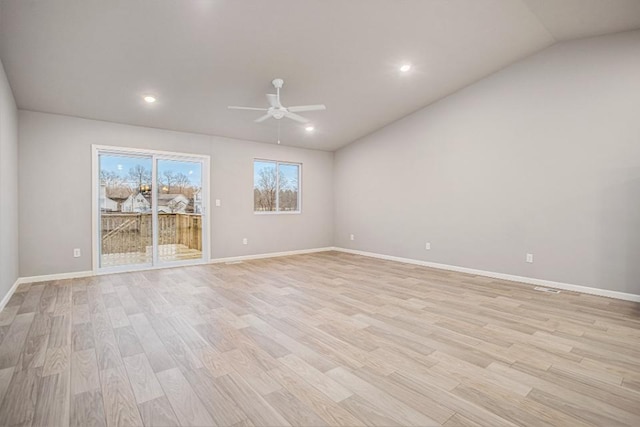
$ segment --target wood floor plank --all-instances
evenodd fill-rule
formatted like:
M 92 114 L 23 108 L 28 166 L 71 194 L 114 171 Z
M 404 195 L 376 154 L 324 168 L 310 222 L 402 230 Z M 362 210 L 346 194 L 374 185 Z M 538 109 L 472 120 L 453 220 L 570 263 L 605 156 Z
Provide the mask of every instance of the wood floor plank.
M 290 426 L 290 424 L 283 416 L 267 403 L 261 395 L 255 391 L 238 375 L 234 373 L 229 374 L 215 379 L 216 383 L 228 394 L 229 394 L 236 403 L 253 423 L 258 426 L 266 425 L 277 426 Z
M 147 401 L 138 405 L 143 421 L 145 426 L 152 427 L 170 427 L 180 425 L 170 403 L 164 394 L 162 397 Z
M 55 307 L 53 313 L 54 317 L 57 316 L 61 316 L 70 314 L 72 305 L 72 290 L 73 278 L 72 280 L 62 281 L 57 285 L 57 291 Z
M 35 314 L 29 333 L 30 336 L 50 335 L 52 320 L 53 317 L 51 312 L 40 312 Z
M 5 307 L 12 307 L 17 306 L 19 307 L 23 302 L 25 298 L 25 292 L 20 293 L 16 292 L 11 296 Z
M 170 402 L 179 421 L 183 425 L 206 426 L 212 426 L 216 425 L 213 419 L 178 368 L 173 368 L 156 374 L 165 394 Z
M 182 371 L 185 377 L 202 402 L 205 407 L 212 416 L 217 425 L 232 425 L 244 420 L 248 417 L 238 406 L 231 396 L 224 392 L 216 382 L 214 378 L 206 368 L 195 371 L 187 370 Z
M 419 412 L 402 402 L 358 377 L 344 368 L 340 367 L 327 372 L 327 375 L 364 399 L 369 401 L 382 410 L 391 418 L 404 425 L 438 426 L 438 422 Z
M 100 371 L 100 378 L 102 394 L 104 402 L 104 410 L 107 422 L 107 426 L 135 426 L 143 424 L 139 412 L 135 402 L 135 398 L 132 390 L 125 370 L 123 366 L 107 369 Z
M 99 373 L 96 355 L 94 349 L 89 349 L 85 350 L 73 352 L 71 358 L 71 391 L 73 395 L 100 389 L 100 384 Z
M 164 344 L 160 339 L 144 314 L 140 313 L 135 315 L 130 316 L 130 321 L 135 332 L 154 372 L 158 372 L 176 367 L 177 365 L 175 361 L 169 354 Z
M 113 329 L 117 329 L 115 328 L 125 327 L 130 325 L 129 319 L 123 307 L 121 305 L 114 307 L 107 309 L 109 316 Z
M 345 409 L 319 390 L 312 384 L 304 380 L 291 370 L 283 366 L 282 368 L 275 369 L 270 371 L 270 375 L 278 381 L 279 381 L 283 388 L 287 390 L 308 406 L 329 425 L 360 426 L 365 426 L 364 421 Z
M 443 427 L 483 427 L 482 424 L 477 423 L 459 414 L 454 414 L 448 421 L 443 424 Z
M 49 335 L 41 335 L 37 336 L 28 336 L 25 344 L 18 360 L 16 367 L 19 370 L 41 367 L 44 365 L 48 342 Z
M 15 366 L 17 363 L 26 340 L 30 327 L 35 315 L 34 313 L 26 313 L 22 314 L 16 315 L 0 347 L 0 369 L 2 369 Z
M 234 369 L 254 390 L 263 395 L 268 394 L 281 388 L 277 381 L 270 377 L 266 370 L 277 367 L 275 361 L 265 368 L 258 362 L 258 357 L 255 357 L 250 351 L 243 349 L 236 349 L 220 354 L 230 366 L 231 365 Z
M 173 359 L 180 367 L 184 369 L 197 370 L 203 367 L 202 363 L 198 357 L 189 348 L 179 336 L 175 335 L 162 337 L 162 339 L 164 346 Z
M 455 411 L 441 404 L 439 400 L 433 399 L 421 393 L 380 374 L 376 374 L 372 369 L 366 367 L 357 371 L 357 375 L 369 383 L 381 389 L 420 412 L 428 416 L 440 424 L 443 424 L 452 417 Z
M 120 352 L 114 333 L 112 329 L 104 329 L 102 328 L 96 329 L 94 325 L 94 331 L 95 349 L 100 370 L 117 368 L 122 366 L 122 361 Z
M 404 425 L 400 423 L 389 414 L 385 412 L 369 401 L 368 401 L 357 395 L 353 395 L 341 402 L 340 406 L 352 414 L 365 422 L 369 426 L 396 426 L 400 427 Z
M 45 287 L 45 285 L 40 284 L 38 285 L 32 285 L 26 295 L 25 298 L 18 311 L 18 314 L 36 312 Z
M 137 405 L 164 396 L 164 392 L 157 379 L 144 353 L 140 353 L 135 355 L 122 358 L 136 399 Z
M 279 359 L 280 362 L 330 398 L 335 402 L 339 402 L 351 396 L 353 393 L 323 373 L 316 369 L 294 354 L 290 354 Z
M 74 305 L 72 309 L 72 321 L 74 325 L 91 322 L 90 312 L 88 304 L 80 304 L 78 305 Z
M 70 426 L 75 427 L 106 427 L 106 420 L 104 412 L 102 393 L 99 389 L 78 394 L 71 397 L 72 402 L 70 420 Z
M 122 357 L 126 357 L 141 353 L 145 352 L 144 351 L 134 330 L 131 326 L 126 326 L 113 329 L 120 353 Z
M 71 314 L 69 308 L 69 312 L 59 315 L 54 315 L 51 319 L 51 327 L 48 346 L 51 348 L 56 348 L 68 346 L 71 340 Z M 58 308 L 57 304 L 55 308 Z
M 94 337 L 92 325 L 89 323 L 83 323 L 75 324 L 75 322 L 72 326 L 72 351 L 80 351 L 89 349 L 93 349 L 95 345 Z
M 69 425 L 70 419 L 70 381 L 69 372 L 63 372 L 43 377 L 40 380 L 38 390 L 37 405 L 35 411 L 34 425 L 37 426 Z
M 49 348 L 47 351 L 43 368 L 42 375 L 47 376 L 61 373 L 69 370 L 71 352 L 70 345 L 65 347 Z
M 12 377 L 15 369 L 14 367 L 11 367 L 0 370 L 0 404 L 4 398 Z
M 21 306 L 16 305 L 12 306 L 6 307 L 0 311 L 0 326 L 6 326 L 12 324 L 17 313 Z
M 264 396 L 265 400 L 289 422 L 293 426 L 323 426 L 327 425 L 325 421 L 316 414 L 312 409 L 305 405 L 293 395 L 285 389 L 280 389 Z
M 41 368 L 35 368 L 19 371 L 14 371 L 0 408 L 0 425 L 4 426 L 15 425 L 30 425 L 33 420 L 37 400 L 39 380 L 41 373 Z

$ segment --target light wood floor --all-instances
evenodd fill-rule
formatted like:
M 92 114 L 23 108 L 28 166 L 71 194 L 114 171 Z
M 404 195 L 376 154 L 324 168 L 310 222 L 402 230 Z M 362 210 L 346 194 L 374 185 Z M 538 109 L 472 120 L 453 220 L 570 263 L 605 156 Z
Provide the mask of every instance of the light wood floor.
M 0 425 L 62 426 L 119 425 L 280 426 L 361 425 L 530 426 L 640 426 L 640 304 L 572 293 L 548 294 L 533 291 L 530 286 L 339 253 L 329 252 L 224 265 L 210 265 L 22 285 L 0 315 Z

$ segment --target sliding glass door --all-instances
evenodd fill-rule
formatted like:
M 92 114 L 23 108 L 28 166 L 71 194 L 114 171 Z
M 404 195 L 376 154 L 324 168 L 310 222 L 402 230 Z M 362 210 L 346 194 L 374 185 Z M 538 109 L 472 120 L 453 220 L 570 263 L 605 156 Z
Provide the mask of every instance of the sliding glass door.
M 205 214 L 207 206 L 208 157 L 141 150 L 129 150 L 94 146 L 94 246 L 94 269 L 102 271 L 123 271 L 171 265 L 179 265 L 199 263 L 207 260 L 207 223 Z
M 110 153 L 99 153 L 99 227 L 100 255 L 99 264 L 100 268 L 123 266 L 151 266 L 153 262 L 153 242 L 152 199 L 148 190 L 151 188 L 152 168 L 152 158 L 148 157 Z
M 157 177 L 156 193 L 157 207 L 157 219 L 158 263 L 172 263 L 177 261 L 202 259 L 202 221 L 203 217 L 202 194 L 202 163 L 198 161 L 190 161 L 158 158 L 156 163 Z

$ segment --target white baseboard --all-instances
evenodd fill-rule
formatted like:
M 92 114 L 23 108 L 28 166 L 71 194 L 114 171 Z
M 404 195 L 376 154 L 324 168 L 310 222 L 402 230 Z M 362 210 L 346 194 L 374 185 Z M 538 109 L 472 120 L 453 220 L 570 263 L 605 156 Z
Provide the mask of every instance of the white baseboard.
M 39 282 L 59 280 L 70 279 L 76 278 L 89 277 L 94 275 L 94 271 L 80 271 L 78 272 L 63 273 L 55 274 L 45 275 L 26 277 L 22 277 L 18 279 L 18 284 L 29 283 L 34 283 Z
M 4 309 L 4 308 L 11 298 L 20 284 L 20 278 L 18 278 L 7 293 L 5 295 L 0 302 L 0 311 Z
M 321 252 L 331 251 L 335 249 L 334 247 L 325 247 L 323 248 L 318 248 L 298 250 L 279 252 L 266 253 L 260 254 L 240 256 L 219 258 L 211 259 L 209 263 L 226 263 L 243 261 L 248 260 L 263 259 L 268 258 L 288 256 L 305 254 Z
M 521 283 L 552 288 L 624 300 L 636 302 L 640 302 L 640 295 L 608 290 L 583 286 L 527 277 L 487 271 L 438 263 L 375 253 L 338 247 L 334 247 L 333 250 L 370 257 L 393 261 L 458 272 Z

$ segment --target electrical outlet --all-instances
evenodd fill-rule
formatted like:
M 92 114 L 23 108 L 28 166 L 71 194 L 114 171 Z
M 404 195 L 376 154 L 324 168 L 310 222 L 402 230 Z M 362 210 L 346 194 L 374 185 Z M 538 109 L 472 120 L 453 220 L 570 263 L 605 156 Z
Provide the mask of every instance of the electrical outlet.
M 430 242 L 426 242 L 425 247 L 426 250 L 430 250 L 431 248 L 431 244 Z
M 248 245 L 248 240 L 247 238 L 243 238 L 242 242 L 244 246 L 245 245 Z
M 355 240 L 355 238 L 354 234 L 350 234 L 350 240 L 353 241 Z
M 215 201 L 215 205 L 216 207 L 220 207 L 221 205 L 221 201 L 220 199 L 216 199 Z
M 79 248 L 75 248 L 73 251 L 73 257 L 77 258 L 81 256 L 81 250 Z
M 533 254 L 527 253 L 526 256 L 526 261 L 527 263 L 531 263 L 535 262 L 533 260 Z

